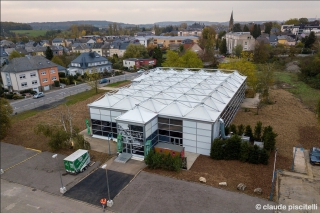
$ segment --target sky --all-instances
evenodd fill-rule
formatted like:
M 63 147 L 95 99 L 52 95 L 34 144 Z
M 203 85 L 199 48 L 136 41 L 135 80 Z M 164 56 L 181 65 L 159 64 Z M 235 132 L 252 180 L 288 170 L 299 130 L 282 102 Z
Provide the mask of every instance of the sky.
M 52 22 L 65 21 L 88 20 L 100 20 L 133 24 L 152 24 L 156 22 L 167 21 L 200 21 L 223 22 L 229 21 L 231 12 L 233 10 L 235 22 L 246 21 L 262 21 L 273 20 L 284 21 L 293 18 L 299 18 L 303 17 L 310 18 L 320 18 L 320 1 L 222 1 L 135 1 L 131 0 L 123 1 L 12 1 L 5 1 L 1 0 L 1 21 L 9 21 L 25 23 L 36 22 Z

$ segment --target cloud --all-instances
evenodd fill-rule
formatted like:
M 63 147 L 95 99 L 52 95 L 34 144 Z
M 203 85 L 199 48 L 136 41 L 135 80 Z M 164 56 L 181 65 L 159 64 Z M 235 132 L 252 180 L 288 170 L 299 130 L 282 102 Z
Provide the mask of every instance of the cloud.
M 214 21 L 221 22 L 228 21 L 230 17 L 231 11 L 233 8 L 235 22 L 240 21 L 279 20 L 286 20 L 290 18 L 298 18 L 302 17 L 313 18 L 319 15 L 320 2 L 316 1 L 277 1 L 217 1 L 1 1 L 1 21 L 30 22 L 65 21 L 84 20 L 103 20 L 127 23 L 138 24 L 152 23 L 162 21 L 185 21 L 189 20 L 200 21 Z

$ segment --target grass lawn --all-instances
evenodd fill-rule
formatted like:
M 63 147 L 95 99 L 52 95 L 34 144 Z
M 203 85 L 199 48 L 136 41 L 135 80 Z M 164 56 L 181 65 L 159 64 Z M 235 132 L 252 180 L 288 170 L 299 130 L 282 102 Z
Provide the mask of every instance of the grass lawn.
M 40 111 L 37 110 L 30 110 L 23 112 L 19 113 L 16 115 L 12 116 L 12 123 L 18 122 L 30 117 L 34 116 L 35 115 Z
M 32 37 L 43 36 L 46 34 L 47 30 L 12 30 L 10 31 L 18 34 L 21 34 Z
M 126 85 L 128 83 L 132 81 L 126 80 L 122 81 L 120 81 L 115 83 L 109 84 L 108 84 L 104 87 L 117 87 L 121 85 L 122 86 Z
M 284 82 L 291 85 L 291 88 L 283 88 L 285 89 L 293 94 L 298 98 L 307 106 L 311 109 L 314 110 L 317 103 L 320 98 L 320 90 L 314 89 L 312 88 L 307 84 L 299 80 L 297 75 L 296 73 L 282 72 L 275 72 L 275 83 L 278 85 Z
M 96 94 L 95 90 L 91 89 L 92 90 L 85 91 L 81 93 L 76 94 L 68 97 L 66 97 L 67 101 L 66 104 L 67 106 L 72 105 L 81 101 L 87 100 L 89 98 L 95 95 L 96 95 Z M 98 90 L 98 94 L 102 94 L 106 92 L 105 90 Z

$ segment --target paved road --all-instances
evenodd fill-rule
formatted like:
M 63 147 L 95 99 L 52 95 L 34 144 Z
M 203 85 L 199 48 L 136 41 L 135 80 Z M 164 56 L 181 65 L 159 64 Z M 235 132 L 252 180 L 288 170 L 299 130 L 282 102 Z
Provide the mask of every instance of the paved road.
M 64 197 L 51 194 L 38 190 L 34 190 L 31 188 L 23 186 L 19 184 L 11 183 L 5 180 L 1 179 L 1 212 L 4 213 L 8 212 L 9 213 L 50 213 L 57 212 L 74 213 L 84 212 L 91 213 L 102 213 L 102 206 L 101 208 L 89 204 Z M 105 211 L 110 213 L 110 211 Z
M 45 92 L 45 97 L 40 98 L 36 99 L 30 98 L 19 100 L 13 101 L 10 103 L 15 113 L 15 112 L 19 113 L 28 110 L 35 109 L 35 108 L 43 106 L 47 104 L 51 104 L 55 102 L 60 101 L 66 97 L 68 96 L 77 94 L 85 91 L 91 89 L 91 87 L 87 84 L 86 83 L 77 85 L 71 87 L 63 88 L 56 90 Z M 110 83 L 112 83 L 125 80 L 131 80 L 141 74 L 138 73 L 131 73 L 133 74 L 128 74 L 107 78 L 110 79 Z M 101 84 L 100 87 L 107 85 L 105 84 Z
M 121 213 L 154 212 L 177 212 L 192 213 L 197 212 L 206 213 L 254 213 L 258 212 L 273 213 L 273 211 L 263 210 L 256 210 L 256 204 L 265 205 L 275 205 L 275 203 L 270 201 L 235 192 L 228 191 L 216 188 L 198 183 L 194 183 L 175 179 L 145 172 L 141 172 L 114 200 L 114 204 L 111 210 Z

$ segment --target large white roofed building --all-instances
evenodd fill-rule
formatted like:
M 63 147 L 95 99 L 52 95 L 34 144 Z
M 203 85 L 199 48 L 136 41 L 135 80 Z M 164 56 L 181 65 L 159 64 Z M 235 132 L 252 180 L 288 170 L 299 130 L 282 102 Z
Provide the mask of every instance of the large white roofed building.
M 245 83 L 246 77 L 241 75 L 236 71 L 224 71 L 209 69 L 201 69 L 193 72 L 193 69 L 155 68 L 133 80 L 131 85 L 121 88 L 117 92 L 107 93 L 102 97 L 89 105 L 93 137 L 107 139 L 110 137 L 117 142 L 117 137 L 120 135 L 121 140 L 118 141 L 118 151 L 128 153 L 144 158 L 146 141 L 153 147 L 157 142 L 163 142 L 170 143 L 184 147 L 186 151 L 209 155 L 212 140 L 220 136 L 220 118 L 224 121 L 225 125 L 229 125 L 234 117 L 239 107 L 245 96 Z

